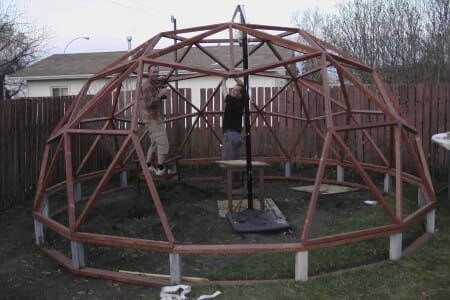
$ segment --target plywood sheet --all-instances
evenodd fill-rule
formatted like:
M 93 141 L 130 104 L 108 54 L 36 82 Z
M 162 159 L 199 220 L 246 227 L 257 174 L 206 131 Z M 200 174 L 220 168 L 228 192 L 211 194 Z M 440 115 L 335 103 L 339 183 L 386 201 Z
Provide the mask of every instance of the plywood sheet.
M 235 212 L 239 212 L 243 211 L 248 208 L 248 203 L 247 199 L 234 199 L 236 200 L 232 200 L 233 210 Z M 265 204 L 266 208 L 271 210 L 279 217 L 285 219 L 285 217 L 271 198 L 265 198 Z M 228 200 L 218 200 L 217 202 L 219 214 L 220 217 L 224 218 L 226 215 L 228 211 Z M 260 204 L 259 199 L 255 198 L 253 203 L 253 207 L 256 211 L 260 209 Z
M 321 194 L 332 194 L 348 192 L 357 190 L 356 188 L 346 187 L 348 186 L 335 185 L 325 184 L 321 184 L 320 189 L 319 189 Z M 311 193 L 314 187 L 314 185 L 307 185 L 309 186 L 304 186 L 292 187 L 289 189 L 296 191 L 306 192 L 310 192 Z

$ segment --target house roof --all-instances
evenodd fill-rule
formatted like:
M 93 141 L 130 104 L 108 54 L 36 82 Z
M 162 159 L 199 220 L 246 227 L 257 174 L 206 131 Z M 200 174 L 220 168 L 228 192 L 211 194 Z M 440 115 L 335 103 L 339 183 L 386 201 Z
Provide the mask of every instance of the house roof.
M 110 64 L 123 55 L 127 53 L 126 51 L 118 51 L 116 52 L 103 52 L 87 53 L 65 54 L 55 54 L 41 60 L 15 73 L 8 75 L 11 78 L 17 78 L 29 80 L 84 78 L 88 78 Z M 219 67 L 209 56 L 204 54 L 200 49 L 193 47 L 183 59 L 183 63 L 192 66 L 202 66 L 213 69 Z M 263 46 L 250 55 L 249 60 L 252 64 L 264 64 L 277 58 L 267 46 Z M 210 46 L 204 48 L 211 54 L 223 61 L 227 62 L 230 58 L 229 46 Z M 277 51 L 284 57 L 288 57 L 292 56 L 291 51 L 284 48 L 278 47 Z M 233 51 L 236 58 L 242 57 L 242 48 L 235 46 Z M 173 54 L 163 56 L 161 60 L 173 61 Z
M 110 64 L 127 52 L 125 51 L 121 51 L 117 52 L 103 52 L 87 53 L 65 54 L 55 54 L 41 60 L 15 73 L 8 75 L 9 78 L 37 79 L 67 77 L 73 78 L 77 77 L 84 78 L 88 77 L 96 73 L 106 66 Z

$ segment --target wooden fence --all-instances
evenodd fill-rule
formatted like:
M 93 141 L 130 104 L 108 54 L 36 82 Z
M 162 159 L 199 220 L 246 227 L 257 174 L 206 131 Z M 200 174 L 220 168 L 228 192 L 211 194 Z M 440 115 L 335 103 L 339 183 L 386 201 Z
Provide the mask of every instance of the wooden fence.
M 0 101 L 0 211 L 32 200 L 34 194 L 44 147 L 47 138 L 71 101 L 72 97 L 38 98 L 9 101 Z M 450 131 L 450 84 L 418 84 L 416 85 L 393 85 L 388 87 L 399 101 L 410 122 L 415 125 L 421 136 L 424 150 L 430 166 L 446 169 L 446 152 L 441 148 L 431 143 L 431 136 L 436 133 Z M 214 97 L 205 110 L 207 119 L 200 119 L 195 128 L 183 151 L 183 158 L 220 156 L 220 149 L 217 137 L 221 137 L 221 114 L 213 113 L 223 109 L 220 98 L 209 89 L 202 89 L 200 95 L 200 102 L 195 106 L 202 107 L 208 98 Z M 297 115 L 303 114 L 293 91 L 288 91 L 279 95 L 275 101 L 265 109 L 274 113 L 265 121 L 271 124 L 273 131 L 281 141 L 293 143 L 302 125 L 299 120 L 281 118 L 276 114 L 285 113 Z M 268 128 L 261 118 L 254 120 L 257 124 L 252 131 L 252 151 L 255 155 L 268 156 L 281 156 L 280 148 L 274 139 L 268 138 Z M 167 123 L 169 140 L 180 146 L 195 121 L 194 117 L 189 119 L 175 121 Z M 308 143 L 303 143 L 295 148 L 295 156 L 320 157 L 321 141 L 312 136 Z M 196 110 L 187 103 L 180 102 L 176 105 L 170 102 L 167 110 L 169 118 L 181 114 L 190 114 Z M 267 88 L 255 88 L 252 92 L 258 105 L 262 106 L 265 101 L 277 93 L 277 89 Z M 351 149 L 357 149 L 356 154 L 361 161 L 370 160 L 370 153 L 364 150 L 361 139 L 356 136 L 349 140 Z M 321 109 L 316 93 L 308 93 L 303 96 L 312 114 Z M 349 88 L 349 93 L 362 109 L 370 107 L 370 102 L 354 89 Z M 376 128 L 371 134 L 377 142 L 383 142 L 387 135 L 383 128 Z M 185 90 L 185 96 L 190 99 L 190 90 Z M 89 168 L 95 169 L 95 165 Z

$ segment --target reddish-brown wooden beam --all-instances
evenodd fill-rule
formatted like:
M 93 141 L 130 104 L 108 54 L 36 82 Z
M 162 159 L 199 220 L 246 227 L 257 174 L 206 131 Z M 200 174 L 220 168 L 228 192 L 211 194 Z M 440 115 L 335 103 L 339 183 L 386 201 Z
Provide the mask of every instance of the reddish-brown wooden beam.
M 147 277 L 142 276 L 138 275 L 124 273 L 113 271 L 94 268 L 87 267 L 87 268 L 74 269 L 73 272 L 78 275 L 87 276 L 95 278 L 99 278 L 121 282 L 128 284 L 148 286 L 155 287 L 160 287 L 167 286 L 171 284 L 169 279 L 166 280 L 157 278 Z
M 362 131 L 364 136 L 369 142 L 375 150 L 381 160 L 384 162 L 385 166 L 390 167 L 391 165 L 390 163 L 384 154 L 378 146 L 367 130 L 363 129 Z M 359 123 L 359 122 L 355 117 L 354 115 L 351 115 L 351 117 L 358 125 Z
M 376 115 L 383 115 L 383 112 L 379 110 L 371 110 L 355 109 L 351 109 L 351 113 L 354 114 L 359 114 Z
M 294 64 L 301 61 L 316 57 L 320 55 L 320 52 L 314 52 L 314 53 L 303 55 L 305 56 L 300 56 L 287 59 L 284 60 L 279 62 L 271 63 L 264 65 L 260 65 L 256 67 L 251 67 L 251 65 L 248 69 L 244 70 L 239 70 L 232 74 L 226 74 L 232 77 L 242 77 L 254 74 L 255 73 L 261 72 L 273 69 L 274 68 L 281 67 L 287 64 Z
M 132 135 L 131 138 L 133 145 L 136 150 L 137 157 L 148 188 L 154 204 L 156 210 L 161 222 L 164 232 L 169 243 L 174 243 L 174 237 L 169 224 L 167 217 L 163 208 L 159 195 L 152 178 L 147 167 L 147 163 L 139 140 L 135 135 Z
M 411 225 L 416 222 L 420 219 L 424 218 L 431 210 L 435 209 L 436 205 L 436 201 L 426 201 L 429 202 L 403 219 L 402 228 L 404 230 L 408 228 Z
M 229 67 L 224 63 L 217 57 L 215 56 L 209 51 L 204 47 L 199 44 L 200 43 L 195 43 L 195 44 L 199 50 L 206 54 L 209 57 L 219 65 L 227 71 L 229 71 Z
M 369 73 L 373 71 L 373 69 L 372 68 L 362 64 L 360 62 L 350 59 L 341 57 L 334 54 L 330 54 L 334 59 L 344 65 L 345 65 L 350 68 L 366 72 L 367 73 Z
M 282 152 L 288 159 L 289 155 L 289 154 L 287 150 L 283 145 L 275 133 L 270 125 L 270 124 L 262 114 L 259 114 L 265 124 L 268 125 L 267 128 L 271 134 L 272 136 L 275 140 L 279 147 L 279 148 Z
M 68 239 L 70 238 L 70 233 L 69 228 L 54 220 L 44 215 L 40 212 L 33 212 L 32 214 L 34 219 L 38 221 L 44 225 L 49 229 Z
M 296 139 L 291 148 L 291 150 L 288 157 L 290 157 L 294 156 L 294 152 L 299 143 L 302 141 L 303 136 L 306 131 L 308 127 L 306 124 L 301 131 L 299 133 Z
M 64 180 L 62 181 L 57 183 L 53 185 L 46 188 L 45 189 L 46 194 L 51 195 L 54 193 L 65 189 L 65 187 L 66 181 Z
M 300 106 L 301 111 L 302 109 L 303 116 L 304 114 L 307 120 L 311 120 L 311 117 L 309 111 L 309 106 L 307 105 L 306 104 L 305 100 L 302 94 L 302 88 L 300 85 L 298 80 L 297 79 L 294 83 L 295 91 L 296 91 L 299 98 Z
M 403 207 L 402 203 L 403 199 L 403 187 L 402 176 L 401 176 L 403 168 L 402 157 L 401 145 L 402 135 L 402 130 L 401 126 L 395 126 L 394 129 L 394 136 L 395 136 L 394 140 L 395 146 L 394 144 L 395 154 L 395 167 L 396 171 L 395 178 L 395 196 L 396 216 L 401 222 L 403 218 Z
M 102 177 L 106 171 L 106 169 L 102 169 L 102 170 L 93 171 L 88 173 L 82 174 L 80 174 L 77 178 L 77 180 L 81 181 L 85 181 L 93 179 Z M 113 172 L 117 172 L 116 173 L 120 171 L 120 169 L 114 169 Z
M 166 67 L 175 68 L 179 70 L 183 70 L 188 71 L 201 73 L 207 75 L 221 77 L 225 76 L 230 77 L 231 77 L 231 73 L 219 70 L 204 68 L 196 66 L 192 66 L 179 63 L 163 61 L 155 58 L 156 59 L 144 59 L 145 63 L 157 65 Z
M 118 129 L 118 130 L 98 129 L 67 129 L 66 132 L 70 134 L 84 134 L 88 135 L 92 134 L 97 135 L 121 135 L 126 136 L 124 135 L 128 135 L 132 132 L 129 130 L 122 130 Z
M 65 124 L 71 115 L 74 110 L 76 105 L 79 103 L 79 99 L 86 96 L 86 94 L 88 90 L 88 85 L 91 81 L 91 79 L 88 79 L 87 81 L 81 89 L 77 96 L 72 100 L 64 115 L 63 116 L 58 122 L 50 135 L 49 140 L 55 136 L 55 135 L 59 136 L 62 135 L 61 131 L 63 124 Z
M 396 117 L 399 121 L 400 123 L 404 125 L 408 125 L 408 123 L 399 113 L 399 107 L 393 104 L 396 102 L 392 99 L 392 95 L 388 92 L 383 83 L 379 77 L 377 72 L 374 69 L 371 73 L 372 76 L 378 89 L 381 94 L 381 96 L 385 103 Z
M 41 163 L 41 172 L 39 178 L 37 190 L 36 195 L 37 200 L 34 207 L 36 209 L 42 209 L 43 202 L 45 197 L 45 188 L 49 181 L 50 177 L 54 172 L 57 165 L 58 159 L 62 156 L 63 144 L 63 139 L 61 138 L 58 143 L 56 147 L 55 152 L 53 157 L 47 169 L 47 164 L 50 153 L 50 147 L 49 143 L 46 144 L 44 152 L 44 157 Z
M 320 90 L 322 88 L 323 90 L 323 87 L 317 87 L 312 84 L 309 82 L 303 79 L 299 78 L 299 82 L 306 87 L 313 91 L 319 95 L 323 97 L 325 97 L 325 93 Z M 347 107 L 330 96 L 329 95 L 329 100 L 334 104 L 341 108 L 342 109 L 346 110 L 348 109 Z
M 361 90 L 363 94 L 367 96 L 377 107 L 383 111 L 387 118 L 393 120 L 397 120 L 396 115 L 386 106 L 384 102 L 381 102 L 379 98 L 357 78 L 339 64 L 340 63 L 330 55 L 327 55 L 328 59 L 335 68 L 348 80 Z
M 132 120 L 119 117 L 118 116 L 127 110 L 134 106 L 134 101 L 132 101 L 126 105 L 121 109 L 117 111 L 114 115 L 114 119 L 117 120 L 119 120 L 131 122 L 131 121 Z
M 69 229 L 72 230 L 74 229 L 76 216 L 75 206 L 74 191 L 74 175 L 72 161 L 72 140 L 70 134 L 65 133 L 64 138 L 64 145 L 65 163 L 66 169 L 65 167 L 66 183 L 66 194 L 67 200 Z
M 207 77 L 209 76 L 207 74 L 203 74 L 197 73 L 195 74 L 179 75 L 176 80 L 177 80 L 178 82 L 187 80 L 200 78 Z M 169 77 L 169 82 L 175 81 L 175 80 L 171 80 Z
M 323 84 L 322 85 L 324 101 L 325 114 L 326 118 L 326 124 L 325 124 L 327 129 L 333 128 L 335 127 L 333 118 L 332 117 L 332 110 L 331 105 L 332 99 L 330 94 L 330 90 L 328 82 L 328 76 L 327 63 L 325 54 L 321 54 L 321 60 L 322 72 L 321 72 Z
M 129 284 L 142 285 L 146 286 L 159 287 L 170 285 L 169 280 L 154 278 L 144 277 L 142 276 L 124 273 L 120 273 L 115 271 L 104 270 L 95 268 L 90 268 L 85 267 L 77 269 L 72 266 L 72 261 L 66 256 L 60 252 L 54 249 L 45 248 L 44 246 L 39 248 L 48 256 L 56 261 L 68 270 L 73 273 L 77 275 L 88 276 L 88 277 L 99 278 L 121 282 Z
M 82 124 L 86 124 L 99 122 L 103 122 L 111 119 L 109 118 L 111 117 L 93 117 L 95 118 L 90 118 L 84 119 L 79 123 Z
M 208 31 L 216 27 L 226 27 L 228 23 L 218 23 L 214 24 L 204 25 L 186 28 L 180 28 L 175 31 L 166 31 L 161 33 L 161 35 L 165 35 L 173 33 L 176 33 L 177 35 L 182 34 L 196 32 L 202 32 L 208 30 Z M 205 37 L 208 36 L 207 34 Z
M 420 160 L 420 148 L 417 148 L 417 153 L 414 151 L 412 146 L 405 132 L 403 130 L 402 132 L 402 137 L 403 145 L 405 146 L 410 158 L 415 166 L 420 178 L 425 182 L 423 183 L 427 183 L 429 184 L 424 184 L 425 191 L 428 196 L 427 198 L 431 199 L 430 196 L 435 194 L 434 193 L 433 186 L 430 176 L 429 178 L 429 173 L 427 172 L 428 168 L 426 164 L 424 166 L 423 161 Z
M 195 110 L 195 111 L 200 112 L 200 108 L 199 108 L 196 106 L 188 99 L 181 94 L 175 89 L 173 89 L 173 90 L 181 100 L 183 100 L 185 103 L 186 104 Z M 194 113 L 185 115 L 186 117 L 187 118 L 193 115 L 194 115 L 198 114 L 195 112 Z
M 209 245 L 201 244 L 185 245 L 175 244 L 173 250 L 174 253 L 185 254 L 226 254 L 260 252 L 294 252 L 299 251 L 303 249 L 303 245 L 300 243 L 276 243 L 272 244 L 207 244 Z
M 128 61 L 128 58 L 139 51 L 140 51 L 141 48 L 153 48 L 160 39 L 162 34 L 158 34 L 153 37 L 139 46 L 129 52 L 126 53 L 118 58 L 110 64 L 104 68 L 100 70 L 97 74 L 98 74 L 102 73 L 112 68 L 118 64 L 124 61 Z
M 190 136 L 191 136 L 193 131 L 195 127 L 198 123 L 200 118 L 198 114 L 197 117 L 192 124 L 187 133 L 185 136 L 185 137 L 179 148 L 180 150 L 184 149 L 185 146 L 189 140 Z
M 345 81 L 343 77 L 339 72 L 338 75 L 341 91 L 343 95 L 344 101 L 346 108 L 345 110 L 346 114 L 345 124 L 347 125 L 351 123 L 350 122 L 352 118 L 356 120 L 351 111 L 352 107 L 349 96 L 348 97 L 347 86 L 345 85 Z M 344 137 L 344 143 L 348 144 L 347 143 L 349 138 L 348 132 L 345 132 Z M 343 158 L 343 153 L 341 157 Z
M 36 194 L 34 199 L 32 211 L 38 211 L 42 210 L 42 204 L 45 198 L 45 190 L 44 185 L 48 184 L 44 180 L 46 177 L 46 169 L 49 157 L 49 152 L 50 148 L 49 144 L 46 144 L 44 149 L 43 158 L 41 162 L 40 172 L 39 173 L 38 182 L 36 190 Z
M 279 74 L 268 71 L 264 71 L 260 72 L 255 72 L 253 75 L 257 76 L 266 77 L 274 78 L 279 79 L 283 79 L 289 81 L 293 80 L 292 79 L 290 76 L 282 75 L 284 74 Z
M 280 88 L 278 88 L 277 92 L 269 99 L 266 102 L 259 110 L 261 110 L 261 111 L 266 109 L 268 105 L 270 105 L 274 100 L 278 99 L 278 96 L 283 92 L 287 93 L 286 92 L 286 89 L 292 81 L 292 79 L 289 80 L 289 81 Z M 256 107 L 256 104 L 255 105 Z
M 184 165 L 197 165 L 197 164 L 201 165 L 208 164 L 212 164 L 216 161 L 221 160 L 221 157 L 206 157 L 204 158 L 189 158 L 183 159 L 183 158 L 179 160 L 179 164 Z
M 64 133 L 64 129 L 63 131 L 62 129 L 57 132 L 56 132 L 47 139 L 47 143 L 50 143 L 48 144 L 55 142 L 55 140 L 57 140 L 61 139 L 61 138 Z
M 307 212 L 305 219 L 303 228 L 300 239 L 304 241 L 308 240 L 311 229 L 312 223 L 314 218 L 315 212 L 316 207 L 320 192 L 319 188 L 323 179 L 323 177 L 326 165 L 326 159 L 328 155 L 330 149 L 332 136 L 330 129 L 326 134 L 320 160 L 315 178 L 314 185 L 311 195 Z
M 75 176 L 78 176 L 80 173 L 82 169 L 87 162 L 93 152 L 95 148 L 99 142 L 101 137 L 101 135 L 97 135 L 91 146 L 89 148 L 79 165 L 76 171 L 75 172 Z M 107 130 L 105 129 L 109 126 L 109 122 L 105 123 L 102 129 L 103 130 Z
M 289 27 L 279 26 L 260 24 L 250 24 L 248 23 L 244 25 L 249 28 L 262 30 L 277 31 L 281 31 L 283 32 L 279 34 L 285 34 L 289 33 L 294 34 L 298 33 L 298 28 L 296 27 Z
M 88 103 L 80 110 L 75 118 L 68 124 L 68 128 L 73 128 L 77 127 L 81 120 L 85 118 L 85 117 L 98 103 L 104 99 L 104 97 L 120 84 L 121 84 L 123 80 L 129 76 L 137 66 L 139 63 L 134 63 L 125 71 L 121 74 L 116 74 L 109 84 L 105 84 L 96 95 L 92 98 L 90 103 Z
M 318 136 L 319 137 L 323 139 L 321 140 L 325 140 L 325 136 L 324 136 L 322 131 L 318 128 L 316 124 L 312 122 L 309 122 L 309 124 L 316 132 Z M 338 151 L 330 144 L 330 149 L 336 157 L 339 157 Z
M 146 56 L 146 59 L 155 59 L 159 57 L 163 56 L 168 53 L 172 53 L 174 51 L 178 49 L 184 48 L 185 46 L 189 46 L 194 43 L 198 42 L 207 37 L 215 34 L 228 28 L 228 23 L 222 23 L 224 24 L 210 25 L 187 29 L 187 31 L 180 30 L 179 32 L 182 33 L 188 32 L 201 31 L 201 33 L 192 37 L 187 40 L 181 42 L 167 47 L 163 49 L 156 51 Z
M 374 238 L 381 237 L 393 234 L 401 231 L 401 225 L 391 224 L 393 225 L 388 225 L 372 228 L 356 231 L 341 234 L 337 234 L 332 236 L 320 237 L 307 240 L 303 242 L 305 248 L 309 250 L 334 246 L 347 243 Z
M 131 140 L 132 135 L 126 136 L 126 138 L 121 147 L 113 159 L 111 163 L 108 167 L 100 180 L 100 181 L 92 193 L 85 207 L 79 217 L 73 229 L 71 228 L 73 231 L 77 231 L 80 227 L 87 216 L 88 213 L 96 201 L 100 192 L 107 183 L 112 175 L 114 169 L 118 163 L 120 158 L 123 154 L 129 144 Z
M 105 71 L 96 73 L 95 75 L 90 78 L 91 80 L 92 81 L 93 81 L 106 78 L 123 72 L 132 66 L 136 64 L 135 61 L 127 61 L 125 64 L 106 70 Z M 130 72 L 130 74 L 132 73 L 134 72 Z
M 383 196 L 378 189 L 366 172 L 365 170 L 353 155 L 337 134 L 334 134 L 335 139 L 339 146 L 346 152 L 346 156 L 348 156 L 352 164 L 354 169 L 359 173 L 361 177 L 375 197 L 381 204 L 387 214 L 391 219 L 394 223 L 399 224 L 400 220 L 396 216 L 386 202 Z
M 121 117 L 114 117 L 112 121 L 119 121 L 129 124 L 132 122 L 131 119 L 129 119 Z
M 287 177 L 283 176 L 273 176 L 267 175 L 263 177 L 266 180 L 283 180 L 309 182 L 314 182 L 315 179 L 310 177 L 294 176 Z M 367 185 L 365 185 L 357 183 L 327 179 L 323 178 L 322 183 L 344 186 L 345 186 L 358 189 L 368 189 Z
M 275 48 L 272 44 L 273 43 L 268 42 L 267 44 L 268 46 L 272 51 L 272 52 L 279 61 L 283 61 L 284 60 L 283 58 Z M 292 68 L 289 68 L 289 66 L 287 63 L 284 67 L 286 71 L 290 76 L 293 79 L 291 80 L 295 80 L 296 76 L 297 75 L 292 72 Z M 297 69 L 295 65 L 294 64 L 295 69 Z
M 422 146 L 421 138 L 420 138 L 419 134 L 415 134 L 415 140 L 419 158 L 422 166 L 427 166 L 427 162 Z M 425 171 L 425 170 L 429 170 L 428 169 L 424 167 L 424 175 L 425 174 L 424 178 L 426 178 L 426 181 L 427 189 L 429 192 L 430 199 L 434 199 L 434 201 L 436 200 L 436 196 L 434 192 L 434 189 L 431 177 L 429 171 Z
M 138 64 L 137 69 L 140 71 L 137 77 L 136 82 L 136 87 L 133 94 L 134 98 L 130 104 L 132 104 L 135 109 L 132 109 L 131 122 L 131 126 L 130 130 L 136 133 L 138 130 L 139 120 L 139 114 L 141 110 L 139 108 L 141 99 L 142 101 L 142 85 L 144 69 L 144 64 L 141 59 Z
M 317 50 L 312 47 L 306 46 L 293 41 L 274 36 L 270 34 L 261 31 L 255 30 L 255 27 L 251 26 L 234 23 L 233 28 L 246 32 L 251 35 L 264 41 L 270 41 L 277 45 L 290 49 L 299 51 L 300 52 L 308 53 L 317 52 Z M 281 29 L 285 32 L 286 30 Z
M 319 45 L 338 54 L 347 60 L 362 66 L 363 67 L 367 69 L 367 66 L 361 64 L 357 58 L 345 52 L 331 44 L 321 39 L 314 36 L 315 35 L 310 34 L 304 30 L 300 29 L 299 31 L 303 33 L 303 35 L 307 35 L 314 41 Z
M 364 129 L 368 129 L 383 127 L 387 127 L 394 126 L 399 123 L 397 123 L 394 121 L 386 121 L 388 122 L 383 122 L 369 123 L 353 125 L 341 126 L 336 126 L 335 129 L 337 132 L 342 131 L 357 130 Z
M 91 244 L 102 245 L 106 245 L 127 248 L 131 248 L 149 251 L 155 251 L 170 252 L 173 248 L 173 242 L 165 241 L 150 240 L 144 239 L 121 236 L 108 235 L 95 233 L 77 232 L 73 232 L 71 235 L 71 239 L 75 241 L 81 242 L 85 242 Z

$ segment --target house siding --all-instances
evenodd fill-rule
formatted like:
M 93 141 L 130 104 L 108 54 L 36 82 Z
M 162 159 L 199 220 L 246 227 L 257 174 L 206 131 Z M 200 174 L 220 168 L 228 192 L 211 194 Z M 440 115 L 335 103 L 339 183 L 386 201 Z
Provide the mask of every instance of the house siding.
M 70 80 L 30 80 L 28 81 L 22 97 L 51 97 L 51 87 L 67 87 L 68 89 L 69 95 L 77 95 L 87 81 L 87 79 L 72 79 Z M 200 100 L 200 89 L 205 88 L 216 88 L 218 85 L 221 79 L 217 77 L 209 76 L 208 77 L 198 78 L 178 82 L 178 88 L 190 88 L 192 92 L 192 100 L 195 105 L 199 105 Z M 276 87 L 284 84 L 284 80 L 277 79 L 259 76 L 250 76 L 249 81 L 250 87 Z M 102 79 L 93 82 L 88 90 L 88 94 L 95 94 L 106 84 L 107 80 L 106 79 Z M 122 91 L 133 91 L 136 84 L 136 78 L 131 78 L 123 83 Z M 227 87 L 230 88 L 234 85 L 231 79 L 227 83 Z

